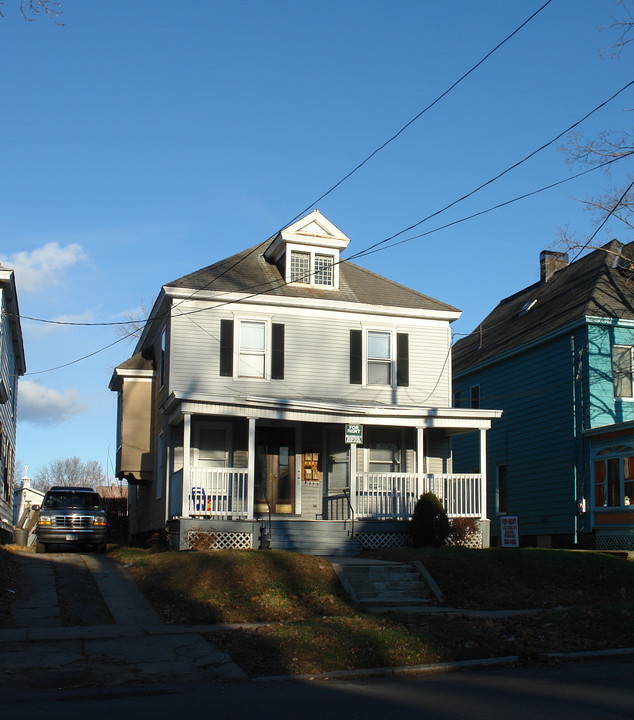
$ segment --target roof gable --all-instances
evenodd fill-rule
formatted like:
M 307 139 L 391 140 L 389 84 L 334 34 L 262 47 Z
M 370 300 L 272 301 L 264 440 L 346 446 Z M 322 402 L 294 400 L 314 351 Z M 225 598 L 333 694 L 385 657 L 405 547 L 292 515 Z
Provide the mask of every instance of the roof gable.
M 521 347 L 587 316 L 634 320 L 634 278 L 628 269 L 634 256 L 634 243 L 625 246 L 614 240 L 554 273 L 547 282 L 538 282 L 501 301 L 470 335 L 457 341 L 453 350 L 454 372 L 459 372 Z
M 347 246 L 350 240 L 320 213 L 315 211 L 277 235 L 265 250 L 263 244 L 255 245 L 234 255 L 168 283 L 165 288 L 181 288 L 190 291 L 229 292 L 347 302 L 378 306 L 388 306 L 447 313 L 452 313 L 457 318 L 460 311 L 453 307 L 344 260 L 338 262 L 339 281 L 337 287 L 324 288 L 313 285 L 287 282 L 275 258 L 280 256 L 271 250 L 282 234 L 288 239 L 304 236 L 310 239 L 317 239 L 316 231 L 327 233 L 321 240 L 322 246 L 327 242 Z

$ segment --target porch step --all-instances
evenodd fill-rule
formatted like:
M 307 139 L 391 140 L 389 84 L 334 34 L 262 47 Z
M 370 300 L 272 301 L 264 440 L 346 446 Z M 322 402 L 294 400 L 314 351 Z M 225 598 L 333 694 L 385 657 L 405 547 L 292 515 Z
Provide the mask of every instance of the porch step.
M 274 520 L 269 524 L 267 519 L 264 524 L 269 543 L 271 549 L 292 551 L 321 556 L 353 556 L 358 555 L 359 549 L 355 541 L 350 535 L 350 525 L 346 521 Z
M 419 607 L 430 602 L 433 596 L 432 591 L 424 576 L 413 565 L 390 563 L 388 564 L 343 564 L 337 567 L 337 571 L 344 586 L 353 598 L 370 610 L 384 611 Z

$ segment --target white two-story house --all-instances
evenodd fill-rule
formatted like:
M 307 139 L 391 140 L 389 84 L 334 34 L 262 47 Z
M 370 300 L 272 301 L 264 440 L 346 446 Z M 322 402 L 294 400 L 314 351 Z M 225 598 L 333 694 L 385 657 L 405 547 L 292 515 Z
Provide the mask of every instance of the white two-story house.
M 444 501 L 450 516 L 469 516 L 480 520 L 487 544 L 485 481 L 481 474 L 453 476 L 449 440 L 455 433 L 480 432 L 481 469 L 486 469 L 486 432 L 497 410 L 451 408 L 451 324 L 461 313 L 454 308 L 341 259 L 350 240 L 316 209 L 271 239 L 163 286 L 132 357 L 115 369 L 110 386 L 118 395 L 118 433 L 117 476 L 128 480 L 131 534 L 139 539 L 167 528 L 173 548 L 283 547 L 317 553 L 404 543 L 413 506 L 422 492 L 432 490 Z

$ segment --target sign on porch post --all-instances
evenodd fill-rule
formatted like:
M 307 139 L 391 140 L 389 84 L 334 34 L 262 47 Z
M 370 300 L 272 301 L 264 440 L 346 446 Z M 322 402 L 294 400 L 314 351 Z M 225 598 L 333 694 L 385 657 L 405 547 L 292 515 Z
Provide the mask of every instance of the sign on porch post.
M 345 442 L 349 444 L 359 444 L 363 443 L 363 426 L 361 425 L 345 424 Z
M 500 516 L 500 527 L 501 531 L 500 540 L 501 547 L 519 547 L 519 531 L 518 516 Z

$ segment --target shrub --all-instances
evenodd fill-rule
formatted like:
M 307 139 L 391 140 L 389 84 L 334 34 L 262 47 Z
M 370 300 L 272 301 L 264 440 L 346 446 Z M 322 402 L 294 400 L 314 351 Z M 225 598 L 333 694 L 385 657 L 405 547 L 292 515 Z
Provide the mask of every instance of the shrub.
M 478 522 L 475 518 L 457 517 L 451 519 L 448 536 L 446 543 L 455 546 L 470 546 L 476 540 L 481 543 L 481 539 L 480 530 Z
M 434 493 L 429 492 L 422 495 L 416 503 L 411 523 L 411 532 L 414 545 L 418 547 L 425 546 L 442 546 L 449 533 L 449 523 L 447 514 L 441 502 Z

